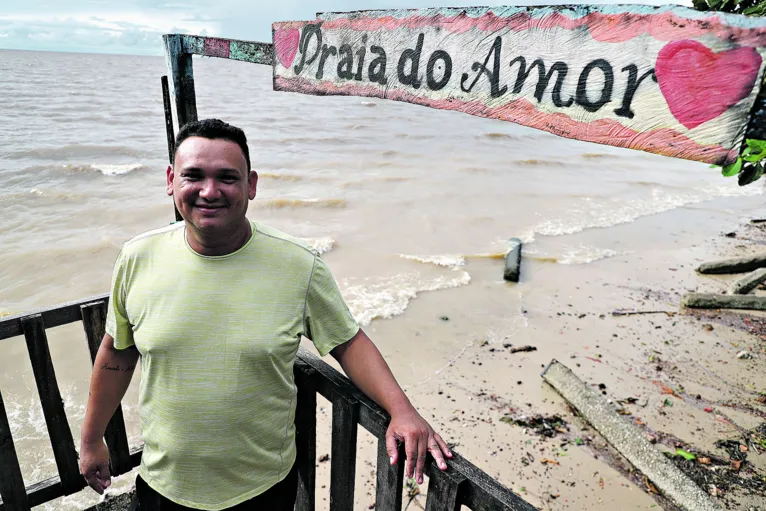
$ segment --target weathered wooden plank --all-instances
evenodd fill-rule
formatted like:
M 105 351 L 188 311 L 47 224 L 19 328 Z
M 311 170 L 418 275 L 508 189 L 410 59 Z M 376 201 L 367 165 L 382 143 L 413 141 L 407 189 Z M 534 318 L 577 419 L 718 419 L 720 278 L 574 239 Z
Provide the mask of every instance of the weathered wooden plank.
M 2 396 L 0 392 L 0 497 L 2 501 L 8 503 L 9 508 L 20 511 L 26 511 L 31 509 L 27 499 L 24 482 L 15 448 L 7 415 Z
M 519 123 L 561 136 L 716 164 L 733 163 L 742 147 L 744 132 L 763 80 L 766 49 L 766 20 L 718 13 L 705 13 L 679 6 L 608 5 L 593 6 L 435 8 L 407 10 L 400 9 L 323 14 L 318 20 L 273 23 L 274 89 L 318 95 L 344 95 L 378 97 Z M 723 70 L 737 68 L 736 77 Z
M 429 483 L 426 504 L 426 511 L 459 511 L 461 506 L 460 495 L 460 488 L 466 481 L 466 477 L 461 474 L 457 473 L 452 469 L 445 471 L 441 471 L 433 462 L 430 467 L 429 476 Z
M 107 425 L 105 433 L 105 438 L 110 457 L 110 468 L 112 476 L 117 476 L 129 472 L 132 468 L 130 457 L 129 447 L 122 408 L 120 404 Z M 107 312 L 106 302 L 102 301 L 81 305 L 81 314 L 92 363 L 94 362 L 104 336 Z
M 163 102 L 165 117 L 166 136 L 168 147 L 169 164 L 172 165 L 174 161 L 175 143 L 175 138 L 172 114 L 172 106 L 168 78 L 166 74 L 161 77 L 161 83 Z
M 295 377 L 298 390 L 296 414 L 295 420 L 296 428 L 296 442 L 297 454 L 296 463 L 298 467 L 298 488 L 295 511 L 314 511 L 316 494 L 316 422 L 316 371 L 300 361 L 296 361 Z
M 453 457 L 446 461 L 448 465 L 467 478 L 465 493 L 465 504 L 475 511 L 494 511 L 499 510 L 522 511 L 535 511 L 534 507 L 464 458 L 452 449 Z M 389 415 L 379 406 L 361 392 L 346 378 L 315 355 L 301 347 L 298 353 L 298 359 L 307 366 L 314 368 L 319 375 L 317 386 L 319 393 L 332 402 L 334 393 L 341 392 L 359 401 L 359 424 L 378 438 L 384 436 L 390 419 Z
M 161 77 L 161 83 L 165 118 L 166 134 L 168 148 L 169 164 L 174 165 L 175 143 L 175 139 L 172 109 L 172 105 L 167 74 Z M 183 219 L 174 202 L 174 216 L 176 221 L 181 221 Z
M 192 35 L 182 35 L 182 47 L 184 52 L 197 55 L 235 60 L 258 64 L 273 65 L 274 60 L 272 44 L 259 42 L 238 40 L 225 38 L 207 37 Z
M 67 419 L 63 403 L 56 379 L 42 316 L 38 314 L 22 318 L 22 326 L 41 403 L 58 471 L 64 491 L 68 494 L 74 493 L 82 489 L 84 482 L 83 478 L 80 474 L 77 454 Z
M 29 503 L 33 508 L 53 500 L 66 495 L 61 484 L 60 478 L 57 476 L 32 485 L 26 488 Z M 143 447 L 143 445 L 131 449 L 131 464 L 135 467 L 140 464 Z M 8 507 L 0 498 L 0 511 L 16 511 L 16 508 Z M 83 478 L 83 489 L 85 486 L 85 481 Z
M 375 507 L 376 511 L 402 511 L 402 497 L 405 462 L 404 450 L 400 449 L 398 461 L 396 465 L 392 465 L 387 450 L 385 436 L 378 438 L 376 480 L 376 496 Z
M 332 424 L 331 459 L 330 511 L 354 511 L 354 494 L 359 406 L 359 401 L 340 392 L 336 392 L 332 398 L 333 407 Z
M 189 122 L 197 120 L 196 98 L 192 59 L 192 55 L 184 51 L 183 44 L 183 36 L 178 34 L 164 35 L 165 54 L 169 77 L 171 94 L 174 100 L 177 123 L 179 129 Z
M 0 340 L 23 335 L 21 322 L 22 318 L 27 317 L 31 315 L 40 314 L 47 328 L 52 328 L 81 320 L 80 306 L 85 303 L 102 300 L 108 301 L 108 293 L 87 298 L 83 300 L 73 301 L 15 315 L 0 319 Z

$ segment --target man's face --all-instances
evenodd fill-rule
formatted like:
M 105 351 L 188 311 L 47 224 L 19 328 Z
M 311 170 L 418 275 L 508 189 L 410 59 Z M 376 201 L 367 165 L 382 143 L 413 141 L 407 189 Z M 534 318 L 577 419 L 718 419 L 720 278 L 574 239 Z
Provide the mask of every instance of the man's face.
M 243 152 L 236 143 L 222 139 L 209 139 L 201 137 L 189 137 L 176 148 L 175 165 L 167 168 L 167 194 L 173 196 L 176 207 L 184 219 L 199 231 L 216 232 L 235 231 L 244 220 L 249 200 L 253 200 L 256 194 L 257 174 L 253 171 L 248 172 L 247 165 Z

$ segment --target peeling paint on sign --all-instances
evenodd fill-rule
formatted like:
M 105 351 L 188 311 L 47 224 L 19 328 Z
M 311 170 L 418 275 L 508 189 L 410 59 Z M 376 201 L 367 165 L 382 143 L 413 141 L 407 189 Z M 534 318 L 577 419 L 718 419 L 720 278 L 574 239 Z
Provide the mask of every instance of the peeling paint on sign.
M 562 136 L 716 164 L 732 163 L 739 153 L 750 114 L 763 79 L 766 50 L 766 20 L 716 13 L 703 13 L 680 7 L 620 6 L 528 7 L 371 11 L 325 14 L 311 21 L 273 23 L 274 65 L 274 89 L 320 95 L 346 95 L 379 97 L 514 122 Z

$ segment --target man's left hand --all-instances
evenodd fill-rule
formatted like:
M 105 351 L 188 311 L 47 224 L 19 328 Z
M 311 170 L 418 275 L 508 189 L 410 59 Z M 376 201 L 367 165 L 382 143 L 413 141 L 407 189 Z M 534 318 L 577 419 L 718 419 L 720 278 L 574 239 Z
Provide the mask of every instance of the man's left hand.
M 403 441 L 406 455 L 406 465 L 405 472 L 408 478 L 415 477 L 418 484 L 423 484 L 423 471 L 427 456 L 430 451 L 438 467 L 442 470 L 446 470 L 447 466 L 444 457 L 452 458 L 452 454 L 446 443 L 418 413 L 412 406 L 402 411 L 393 413 L 386 435 L 386 441 L 387 451 L 392 465 L 398 463 L 398 443 Z

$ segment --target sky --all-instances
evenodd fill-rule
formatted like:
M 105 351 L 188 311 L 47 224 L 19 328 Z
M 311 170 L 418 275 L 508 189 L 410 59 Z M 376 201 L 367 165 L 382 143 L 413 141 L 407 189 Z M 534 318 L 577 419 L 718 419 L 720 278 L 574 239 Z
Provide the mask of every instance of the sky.
M 385 8 L 488 5 L 528 5 L 560 3 L 579 3 L 575 1 L 523 0 L 516 2 L 425 0 L 193 0 L 186 1 L 132 0 L 0 0 L 0 49 L 10 49 L 151 55 L 163 55 L 161 35 L 168 33 L 188 33 L 267 42 L 271 42 L 271 23 L 277 21 L 312 20 L 317 12 L 344 11 Z M 660 0 L 645 0 L 637 3 L 653 4 L 672 3 Z M 592 3 L 627 3 L 611 0 L 600 0 Z M 686 0 L 681 0 L 675 3 L 691 3 Z

